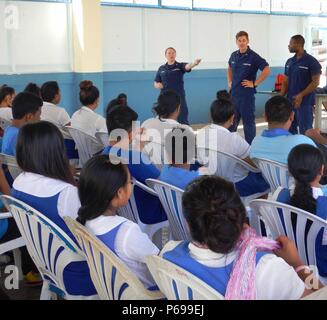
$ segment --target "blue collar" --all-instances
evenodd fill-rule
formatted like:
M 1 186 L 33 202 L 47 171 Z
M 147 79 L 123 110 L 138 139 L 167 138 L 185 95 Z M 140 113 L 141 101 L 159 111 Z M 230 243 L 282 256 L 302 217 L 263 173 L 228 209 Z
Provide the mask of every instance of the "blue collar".
M 286 136 L 293 135 L 290 132 L 284 129 L 280 128 L 274 128 L 276 129 L 265 130 L 262 132 L 262 136 L 265 137 L 274 137 L 286 135 Z

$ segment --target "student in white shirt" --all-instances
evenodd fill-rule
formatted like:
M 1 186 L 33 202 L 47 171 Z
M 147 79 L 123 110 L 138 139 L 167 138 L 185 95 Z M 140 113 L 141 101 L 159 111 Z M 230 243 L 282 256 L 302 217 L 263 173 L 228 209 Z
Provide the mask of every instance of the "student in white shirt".
M 6 85 L 4 85 L 0 87 L 0 118 L 1 118 L 9 122 L 11 122 L 13 117 L 12 116 L 12 103 L 15 96 L 15 89 Z
M 191 242 L 168 243 L 161 253 L 164 258 L 180 266 L 201 279 L 225 297 L 231 275 L 242 254 L 239 249 L 243 241 L 245 246 L 250 246 L 251 250 L 255 250 L 255 262 L 254 277 L 244 278 L 254 281 L 253 285 L 245 284 L 248 291 L 254 288 L 256 299 L 263 300 L 296 300 L 311 293 L 314 289 L 306 289 L 304 282 L 309 275 L 314 277 L 312 273 L 305 270 L 294 243 L 284 236 L 277 239 L 281 246 L 275 253 L 263 252 L 258 249 L 256 243 L 260 246 L 259 242 L 260 238 L 256 237 L 253 245 L 250 240 L 244 239 L 245 232 L 249 227 L 245 224 L 246 218 L 246 210 L 232 183 L 228 182 L 221 178 L 213 176 L 206 176 L 196 180 L 187 187 L 184 193 L 182 202 L 184 215 L 189 227 L 191 235 Z M 238 275 L 240 281 L 253 266 L 244 261 L 243 269 Z
M 127 204 L 133 189 L 131 176 L 126 165 L 121 163 L 117 164 L 111 163 L 108 156 L 104 155 L 98 155 L 89 160 L 83 168 L 80 177 L 78 189 L 81 202 L 81 207 L 78 213 L 78 221 L 87 227 L 87 229 L 98 238 L 125 263 L 128 268 L 142 281 L 146 288 L 153 287 L 155 284 L 149 272 L 145 263 L 145 257 L 149 255 L 157 255 L 159 252 L 158 248 L 153 244 L 146 234 L 142 232 L 139 226 L 135 223 L 123 217 L 117 216 L 117 210 Z
M 159 95 L 158 100 L 153 109 L 153 111 L 156 116 L 155 118 L 151 118 L 143 122 L 142 127 L 146 129 L 146 132 L 149 132 L 151 128 L 157 130 L 160 134 L 161 141 L 156 141 L 159 143 L 164 144 L 164 139 L 165 135 L 169 133 L 173 129 L 179 127 L 193 131 L 190 126 L 179 123 L 177 120 L 180 114 L 181 108 L 181 99 L 179 95 L 175 91 L 171 90 L 166 90 Z
M 256 167 L 249 157 L 250 145 L 236 132 L 230 132 L 229 129 L 234 122 L 235 114 L 235 108 L 227 91 L 224 90 L 217 93 L 217 100 L 214 101 L 211 106 L 211 112 L 212 124 L 198 131 L 197 136 L 197 148 L 206 148 L 231 154 L 247 162 L 254 167 Z M 235 185 L 241 197 L 246 197 L 251 195 L 260 194 L 264 192 L 269 192 L 269 186 L 260 173 L 254 173 L 249 171 L 238 165 L 235 165 L 234 172 L 234 179 Z M 216 153 L 209 153 L 208 160 L 203 150 L 204 149 L 198 149 L 198 160 L 204 164 L 208 164 L 210 173 L 212 174 L 216 172 L 211 172 L 211 168 L 217 168 L 217 163 L 218 159 Z
M 83 106 L 77 111 L 73 115 L 71 119 L 71 125 L 94 137 L 95 133 L 99 131 L 103 132 L 107 132 L 106 123 L 105 118 L 95 113 L 95 109 L 98 107 L 100 94 L 98 88 L 95 87 L 91 81 L 85 80 L 80 83 L 80 101 Z
M 18 176 L 14 182 L 11 194 L 13 197 L 24 202 L 40 212 L 64 231 L 72 240 L 76 242 L 75 238 L 63 220 L 63 216 L 69 216 L 76 220 L 80 204 L 78 193 L 65 151 L 64 142 L 63 138 L 59 130 L 54 124 L 44 121 L 33 124 L 28 124 L 22 127 L 18 135 L 17 150 L 16 156 L 19 167 L 23 170 L 22 174 Z M 66 289 L 71 295 L 95 296 L 96 292 L 90 277 L 89 270 L 86 261 L 69 264 L 64 270 L 64 281 Z
M 48 121 L 56 125 L 60 130 L 65 126 L 70 124 L 70 118 L 67 112 L 64 108 L 58 106 L 61 100 L 61 92 L 58 83 L 55 81 L 48 81 L 43 84 L 41 88 L 41 93 L 43 104 L 41 116 L 41 120 Z

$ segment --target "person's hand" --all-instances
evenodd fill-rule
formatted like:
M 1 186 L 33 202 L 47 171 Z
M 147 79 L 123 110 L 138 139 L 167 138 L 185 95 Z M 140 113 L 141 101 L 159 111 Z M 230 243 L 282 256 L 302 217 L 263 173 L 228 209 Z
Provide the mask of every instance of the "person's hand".
M 305 133 L 305 135 L 311 138 L 319 137 L 321 136 L 321 132 L 319 128 L 310 128 L 312 129 L 308 129 Z
M 254 88 L 254 82 L 249 80 L 243 80 L 241 83 L 242 86 L 246 88 Z
M 195 66 L 199 65 L 201 63 L 202 59 L 196 59 L 193 64 Z
M 158 89 L 163 89 L 164 87 L 162 83 L 158 82 L 155 84 L 155 87 Z
M 230 82 L 232 81 L 228 82 L 228 86 L 229 92 L 231 90 L 232 86 L 232 82 Z
M 295 108 L 300 108 L 303 98 L 302 94 L 300 92 L 299 94 L 293 97 L 293 103 Z
M 289 238 L 285 236 L 281 236 L 276 239 L 276 241 L 280 242 L 281 248 L 277 250 L 274 250 L 274 252 L 277 256 L 282 258 L 291 266 L 295 268 L 296 268 L 304 264 L 301 259 L 300 257 L 297 249 L 294 242 L 289 239 Z

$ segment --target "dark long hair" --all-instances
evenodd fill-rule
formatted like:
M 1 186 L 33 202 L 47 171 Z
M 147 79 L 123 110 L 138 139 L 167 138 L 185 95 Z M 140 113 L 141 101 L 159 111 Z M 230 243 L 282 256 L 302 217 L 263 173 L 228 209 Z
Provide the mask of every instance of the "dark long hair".
M 10 95 L 11 97 L 14 93 L 15 95 L 15 89 L 11 87 L 10 87 L 5 84 L 0 87 L 0 103 L 2 103 L 2 102 L 6 97 L 6 96 Z
M 175 112 L 181 104 L 181 99 L 179 95 L 179 94 L 172 90 L 166 90 L 159 95 L 157 102 L 153 108 L 153 112 L 160 118 L 169 118 L 169 116 Z
M 81 207 L 78 213 L 78 221 L 85 226 L 86 221 L 94 219 L 104 214 L 106 210 L 110 207 L 111 202 L 116 195 L 119 189 L 125 186 L 128 180 L 128 170 L 127 166 L 121 163 L 117 164 L 117 165 L 110 162 L 109 157 L 105 155 L 99 155 L 90 159 L 85 165 L 82 170 L 78 186 L 78 190 L 81 203 Z
M 56 179 L 75 185 L 73 176 L 70 170 L 69 161 L 66 155 L 66 153 L 63 136 L 59 130 L 54 124 L 44 121 L 31 124 L 27 124 L 22 127 L 19 133 L 16 149 L 16 157 L 18 165 L 23 171 L 37 174 L 51 178 Z
M 227 254 L 233 250 L 240 236 L 243 229 L 243 225 L 246 221 L 246 217 L 245 208 L 240 198 L 235 189 L 233 184 L 217 176 L 203 176 L 189 184 L 183 195 L 182 202 L 184 215 L 189 225 L 192 238 L 196 242 L 207 245 L 209 249 L 217 253 Z
M 302 144 L 293 148 L 290 153 L 288 157 L 288 166 L 290 174 L 294 177 L 295 181 L 295 188 L 293 196 L 291 198 L 290 204 L 294 206 L 314 214 L 316 213 L 316 201 L 313 196 L 312 189 L 310 183 L 314 181 L 320 173 L 324 163 L 324 159 L 323 155 L 319 149 L 313 146 L 306 144 Z

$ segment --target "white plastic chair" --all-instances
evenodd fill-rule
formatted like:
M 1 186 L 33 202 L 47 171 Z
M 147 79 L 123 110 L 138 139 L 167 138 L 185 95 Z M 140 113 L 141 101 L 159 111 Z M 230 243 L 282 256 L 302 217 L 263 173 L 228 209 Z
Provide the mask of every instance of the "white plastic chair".
M 224 297 L 218 292 L 201 280 L 189 272 L 173 263 L 158 256 L 147 256 L 146 261 L 147 265 L 154 279 L 161 291 L 166 296 L 168 300 L 224 300 Z
M 188 227 L 182 212 L 182 202 L 183 190 L 171 185 L 161 181 L 153 179 L 147 179 L 146 182 L 148 186 L 155 190 L 163 206 L 168 218 L 172 239 L 177 241 L 182 240 L 190 240 L 190 236 Z
M 278 187 L 289 188 L 292 184 L 294 180 L 289 174 L 287 165 L 274 161 L 266 159 L 260 158 L 256 158 L 252 160 L 260 169 L 264 177 L 270 186 L 272 194 Z
M 99 131 L 95 133 L 95 136 L 100 144 L 102 144 L 103 147 L 107 147 L 109 142 L 109 137 L 108 132 L 100 131 Z
M 0 154 L 0 164 L 2 165 L 6 165 L 12 178 L 15 179 L 22 173 L 22 171 L 18 165 L 15 157 L 1 153 Z
M 138 224 L 143 232 L 147 234 L 152 241 L 154 241 L 154 237 L 157 232 L 163 228 L 167 227 L 168 229 L 169 225 L 168 221 L 165 221 L 154 224 L 145 224 L 141 221 L 136 202 L 134 195 L 134 193 L 132 193 L 127 205 L 118 209 L 118 215 L 126 218 Z M 157 193 L 152 189 L 140 182 L 133 178 L 133 182 L 135 187 L 139 187 L 146 192 L 156 197 L 158 197 Z M 163 247 L 162 246 L 162 240 L 161 243 L 156 243 L 159 248 Z
M 79 167 L 83 167 L 88 160 L 103 149 L 103 145 L 99 143 L 98 139 L 88 134 L 77 128 L 70 126 L 66 126 L 67 129 L 75 142 L 76 146 L 78 150 L 80 160 L 79 163 Z
M 76 221 L 68 217 L 65 217 L 65 221 L 79 243 L 85 255 L 88 265 L 89 265 L 91 277 L 99 296 L 101 300 L 151 300 L 162 299 L 164 295 L 159 291 L 148 291 L 141 282 L 120 260 L 114 253 L 99 240 L 88 232 L 88 230 Z
M 235 180 L 235 168 L 239 167 L 248 172 L 257 173 L 261 173 L 260 169 L 254 167 L 249 164 L 245 161 L 229 153 L 224 152 L 211 149 L 207 148 L 198 147 L 197 152 L 198 157 L 203 164 L 208 168 L 209 174 L 213 174 L 223 178 L 233 183 L 239 182 Z M 241 197 L 243 202 L 246 207 L 251 200 L 252 200 L 260 197 L 268 193 L 266 192 L 261 192 L 245 197 Z
M 19 249 L 19 248 L 24 246 L 26 245 L 24 240 L 21 236 L 17 238 L 0 244 L 0 256 L 10 251 L 13 251 L 14 261 L 15 265 L 18 269 L 19 275 L 19 280 L 23 280 L 23 276 L 21 264 L 21 253 Z M 13 219 L 12 213 L 8 212 L 2 212 L 4 213 L 0 213 L 0 220 L 9 219 Z
M 79 248 L 69 236 L 50 220 L 39 212 L 21 201 L 8 196 L 0 196 L 0 200 L 3 201 L 13 216 L 25 242 L 29 253 L 33 261 L 37 267 L 43 279 L 43 285 L 40 299 L 45 300 L 56 299 L 58 293 L 63 298 L 70 300 L 89 299 L 92 297 L 75 296 L 68 294 L 65 288 L 63 276 L 63 272 L 66 266 L 73 262 L 80 262 L 85 260 Z
M 316 247 L 316 239 L 318 234 L 322 228 L 327 228 L 327 221 L 324 220 L 310 213 L 292 206 L 274 201 L 266 200 L 254 200 L 250 203 L 253 219 L 251 224 L 256 230 L 259 235 L 261 232 L 258 222 L 259 218 L 263 220 L 265 225 L 268 229 L 271 236 L 274 239 L 281 235 L 286 235 L 291 240 L 295 242 L 300 256 L 303 261 L 306 265 L 317 266 L 315 247 Z M 311 220 L 312 224 L 307 235 L 305 235 L 306 224 Z M 296 225 L 293 229 L 292 220 L 292 215 L 297 217 L 296 221 Z M 327 279 L 320 277 L 321 281 L 327 285 Z M 283 217 L 285 229 L 282 222 L 281 215 Z M 254 217 L 255 214 L 257 218 Z
M 12 125 L 12 122 L 7 120 L 8 119 L 0 118 L 0 127 L 4 130 L 5 130 L 10 126 Z

